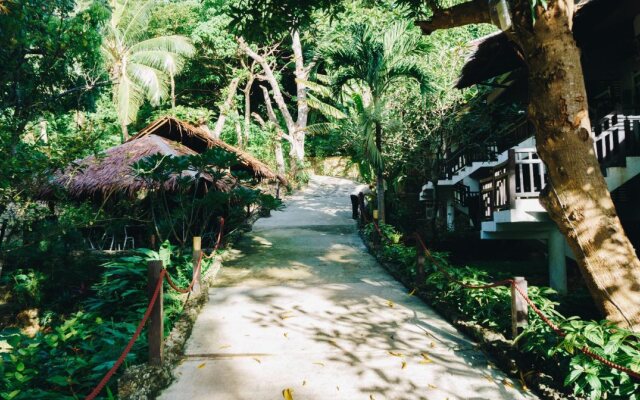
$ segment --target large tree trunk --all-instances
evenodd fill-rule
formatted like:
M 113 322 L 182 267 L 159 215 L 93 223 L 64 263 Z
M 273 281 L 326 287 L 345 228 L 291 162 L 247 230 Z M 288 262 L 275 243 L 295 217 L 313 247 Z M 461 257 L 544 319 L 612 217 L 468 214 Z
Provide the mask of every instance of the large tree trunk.
M 528 60 L 530 97 L 529 116 L 536 128 L 536 138 L 538 153 L 547 166 L 551 185 L 545 191 L 541 201 L 566 238 L 578 261 L 586 283 L 596 303 L 611 321 L 640 330 L 640 264 L 633 247 L 623 230 L 594 151 L 585 86 L 579 50 L 576 45 L 572 31 L 573 1 L 562 0 L 549 3 L 549 9 L 538 16 L 532 36 L 520 42 Z
M 286 172 L 284 156 L 282 146 L 282 135 L 277 135 L 274 141 L 275 157 L 276 165 L 278 174 L 284 177 Z
M 383 173 L 383 169 L 381 165 L 376 167 L 376 187 L 378 210 L 378 218 L 380 222 L 384 223 L 386 222 L 385 201 L 384 177 Z M 376 122 L 375 127 L 375 135 L 376 145 L 377 149 L 380 154 L 382 153 L 382 127 L 380 123 Z
M 574 39 L 572 29 L 575 5 L 573 0 L 549 0 L 545 10 L 539 2 L 535 10 L 535 24 L 532 20 L 530 1 L 511 0 L 513 27 L 508 33 L 511 39 L 520 45 L 529 70 L 529 88 L 530 96 L 529 117 L 535 126 L 538 152 L 547 166 L 550 183 L 541 197 L 541 201 L 566 238 L 577 259 L 582 273 L 594 300 L 609 320 L 640 332 L 640 263 L 632 246 L 623 230 L 594 152 L 584 79 L 579 51 Z M 472 0 L 446 9 L 433 6 L 434 14 L 430 20 L 417 22 L 425 34 L 441 29 L 476 23 L 490 23 L 488 4 L 485 0 Z

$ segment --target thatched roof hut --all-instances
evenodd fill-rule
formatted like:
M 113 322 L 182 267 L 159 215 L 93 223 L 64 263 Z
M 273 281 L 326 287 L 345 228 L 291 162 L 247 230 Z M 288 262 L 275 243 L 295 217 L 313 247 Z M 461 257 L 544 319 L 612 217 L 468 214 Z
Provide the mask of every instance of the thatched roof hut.
M 210 148 L 220 148 L 236 155 L 239 161 L 239 167 L 249 172 L 259 179 L 286 184 L 286 178 L 275 173 L 265 164 L 250 154 L 211 136 L 208 132 L 201 128 L 196 127 L 190 124 L 172 117 L 163 117 L 150 124 L 129 140 L 127 143 L 142 139 L 149 135 L 156 135 L 180 143 L 198 153 L 201 153 Z
M 71 165 L 61 174 L 54 177 L 53 181 L 42 190 L 41 197 L 48 198 L 52 196 L 56 188 L 61 188 L 73 197 L 80 198 L 99 196 L 107 196 L 114 193 L 120 193 L 133 198 L 140 190 L 147 188 L 147 183 L 134 175 L 131 169 L 133 164 L 148 156 L 159 154 L 165 156 L 184 156 L 197 154 L 195 151 L 181 144 L 156 135 L 150 134 L 139 140 L 131 141 L 108 149 L 102 154 L 97 156 L 93 155 L 78 161 Z M 163 183 L 165 190 L 175 190 L 178 186 L 178 178 L 186 176 L 195 176 L 195 171 L 184 171 L 180 174 L 176 174 Z M 222 192 L 232 189 L 234 179 L 230 177 L 214 182 L 215 187 Z M 208 177 L 201 178 L 212 182 Z
M 574 36 L 583 53 L 586 79 L 602 79 L 602 71 L 609 69 L 636 50 L 633 44 L 633 19 L 640 11 L 640 0 L 583 0 L 577 3 L 574 18 Z M 463 69 L 456 87 L 460 89 L 472 86 L 512 71 L 509 81 L 526 80 L 526 65 L 516 45 L 510 41 L 505 33 L 498 32 L 470 42 L 471 53 Z
M 142 130 L 139 134 L 120 145 L 107 149 L 104 153 L 97 156 L 90 156 L 75 162 L 62 173 L 55 176 L 49 184 L 40 191 L 39 198 L 52 198 L 57 189 L 61 189 L 75 198 L 83 198 L 100 196 L 105 197 L 114 193 L 119 193 L 132 198 L 141 190 L 147 188 L 147 183 L 133 174 L 132 165 L 146 157 L 158 154 L 168 156 L 183 156 L 199 154 L 210 148 L 218 147 L 237 156 L 240 165 L 231 168 L 245 170 L 260 180 L 277 181 L 286 184 L 286 180 L 272 171 L 263 163 L 246 152 L 211 137 L 203 130 L 171 117 L 164 117 L 154 122 Z M 199 177 L 214 184 L 219 191 L 229 191 L 235 183 L 235 179 L 230 175 L 224 179 L 213 182 L 210 177 Z M 176 174 L 163 183 L 165 190 L 175 190 L 178 186 L 178 179 L 185 176 L 195 175 L 195 171 L 185 171 Z

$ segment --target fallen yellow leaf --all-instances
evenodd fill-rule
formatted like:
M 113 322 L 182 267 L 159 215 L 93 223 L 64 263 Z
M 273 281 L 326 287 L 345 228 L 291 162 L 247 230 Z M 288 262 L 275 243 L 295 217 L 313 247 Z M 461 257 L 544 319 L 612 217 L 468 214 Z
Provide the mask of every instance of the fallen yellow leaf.
M 394 303 L 390 300 L 388 300 L 387 305 L 391 308 L 395 307 L 394 306 Z
M 411 292 L 408 293 L 408 296 L 413 296 L 417 290 L 415 287 Z
M 282 393 L 285 400 L 293 400 L 293 390 L 289 388 L 285 388 Z
M 313 364 L 322 366 L 323 368 L 325 365 L 325 364 L 321 362 L 314 362 Z
M 261 364 L 261 360 L 257 358 L 253 358 L 253 361 L 254 359 L 257 363 Z
M 435 348 L 436 346 L 435 342 L 432 341 L 430 344 L 431 349 L 432 348 Z
M 285 332 L 283 335 L 284 335 L 284 337 L 288 338 L 288 333 Z
M 205 367 L 206 363 L 203 363 L 199 365 L 196 367 L 199 369 L 201 369 Z
M 230 345 L 223 345 L 219 347 L 220 350 L 224 349 L 229 348 L 232 346 Z
M 405 369 L 407 365 L 407 364 L 404 360 L 402 363 L 401 369 Z
M 437 386 L 432 384 L 428 384 L 428 388 L 432 389 L 436 389 L 437 387 Z
M 388 351 L 389 354 L 396 357 L 401 357 L 405 356 L 403 354 L 398 352 Z
M 513 388 L 513 384 L 509 381 L 507 379 L 503 379 L 502 383 L 506 386 L 510 388 Z

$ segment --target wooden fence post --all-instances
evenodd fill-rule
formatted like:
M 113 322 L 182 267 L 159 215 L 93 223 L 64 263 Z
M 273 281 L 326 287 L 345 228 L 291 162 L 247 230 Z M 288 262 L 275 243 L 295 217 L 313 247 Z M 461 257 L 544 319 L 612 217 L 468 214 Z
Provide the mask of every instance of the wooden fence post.
M 417 266 L 416 275 L 416 288 L 422 287 L 425 283 L 426 276 L 425 273 L 425 253 L 418 242 L 416 245 L 416 268 Z
M 523 277 L 515 277 L 514 282 L 511 287 L 511 295 L 512 301 L 511 305 L 512 323 L 512 338 L 515 339 L 519 333 L 519 329 L 528 325 L 528 305 L 520 293 L 516 290 L 516 286 L 522 290 L 522 292 L 527 293 L 527 280 Z
M 359 219 L 358 219 L 360 227 L 364 226 L 366 219 L 365 211 L 364 194 L 363 192 L 359 192 L 358 195 L 358 203 Z
M 197 236 L 193 236 L 193 248 L 192 257 L 193 275 L 194 283 L 192 289 L 192 293 L 196 294 L 200 293 L 201 287 L 201 265 L 198 269 L 198 265 L 201 261 L 201 252 L 202 254 L 201 246 L 201 237 Z
M 163 359 L 163 289 L 161 285 L 158 296 L 151 312 L 149 321 L 148 332 L 149 358 L 149 364 L 155 366 L 162 365 Z M 148 282 L 147 287 L 150 300 L 153 296 L 158 280 L 161 276 L 161 272 L 163 268 L 163 262 L 158 260 L 148 262 Z

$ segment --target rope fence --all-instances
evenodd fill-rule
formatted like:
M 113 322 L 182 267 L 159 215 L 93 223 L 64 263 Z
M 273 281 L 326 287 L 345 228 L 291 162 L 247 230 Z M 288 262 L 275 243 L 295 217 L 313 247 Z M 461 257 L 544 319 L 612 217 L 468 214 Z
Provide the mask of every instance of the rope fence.
M 470 285 L 455 278 L 444 268 L 440 264 L 427 247 L 417 231 L 414 235 L 417 242 L 417 280 L 419 285 L 424 284 L 425 277 L 424 264 L 424 256 L 428 257 L 434 267 L 450 281 L 455 283 L 466 289 L 481 290 L 510 285 L 512 294 L 512 333 L 515 339 L 519 328 L 527 324 L 527 311 L 526 306 L 530 307 L 539 318 L 558 336 L 563 338 L 568 335 L 537 307 L 527 294 L 527 281 L 522 277 L 502 280 L 481 285 Z M 627 367 L 615 363 L 598 354 L 588 347 L 588 345 L 578 349 L 584 354 L 596 360 L 609 367 L 623 372 L 640 381 L 640 373 L 634 371 Z M 364 204 L 364 195 L 360 192 L 358 199 L 360 212 L 359 221 L 363 224 L 369 224 L 369 219 Z M 375 218 L 370 219 L 380 239 L 392 243 L 390 239 L 384 235 Z M 525 301 L 526 307 L 521 301 Z
M 564 338 L 568 335 L 537 307 L 527 294 L 526 283 L 525 278 L 518 277 L 511 279 L 506 279 L 481 285 L 471 285 L 461 281 L 452 276 L 439 262 L 431 253 L 418 233 L 413 234 L 418 244 L 417 251 L 418 261 L 423 254 L 431 261 L 432 265 L 450 281 L 455 283 L 466 289 L 481 290 L 503 286 L 510 286 L 512 293 L 512 316 L 514 338 L 519 327 L 526 323 L 526 308 L 523 315 L 521 308 L 517 304 L 516 291 L 519 296 L 550 329 L 560 337 Z M 627 367 L 615 363 L 598 354 L 587 346 L 578 349 L 584 354 L 611 368 L 621 371 L 640 381 L 640 373 L 634 371 Z M 383 238 L 383 233 L 379 227 L 377 222 L 374 218 L 373 223 L 379 235 Z M 418 271 L 418 276 L 424 276 L 424 272 Z
M 186 289 L 178 287 L 160 261 L 149 261 L 149 301 L 144 314 L 131 338 L 114 364 L 92 391 L 86 396 L 84 400 L 92 400 L 96 398 L 113 376 L 124 361 L 142 332 L 147 322 L 151 320 L 148 333 L 149 337 L 149 363 L 153 365 L 162 365 L 163 329 L 162 301 L 163 291 L 163 284 L 165 280 L 172 289 L 183 294 L 199 292 L 202 263 L 202 259 L 209 259 L 213 258 L 222 241 L 224 229 L 224 219 L 220 217 L 220 228 L 214 248 L 208 256 L 200 249 L 201 237 L 194 237 L 193 272 L 191 281 Z

